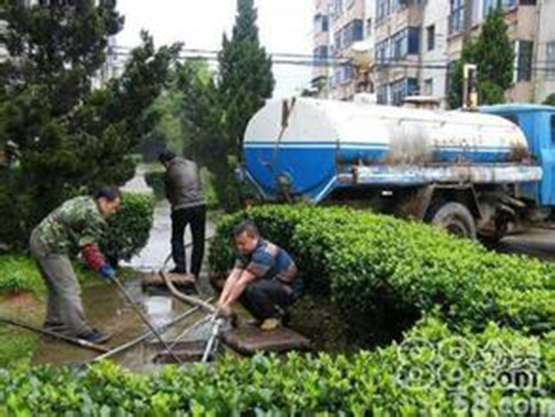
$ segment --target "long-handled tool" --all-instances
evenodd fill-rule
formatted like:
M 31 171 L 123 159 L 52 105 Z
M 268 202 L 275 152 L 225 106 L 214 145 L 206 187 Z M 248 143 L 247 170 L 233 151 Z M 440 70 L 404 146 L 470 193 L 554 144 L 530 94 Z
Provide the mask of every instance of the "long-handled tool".
M 150 330 L 136 338 L 105 353 L 96 357 L 88 363 L 97 362 L 122 353 L 130 349 L 148 339 L 155 334 Z M 179 316 L 174 319 L 158 328 L 158 332 L 162 334 L 178 323 L 195 313 L 201 308 L 197 307 L 194 307 L 179 315 Z M 171 349 L 174 345 L 172 342 Z
M 91 350 L 104 353 L 109 351 L 110 349 L 88 341 L 81 339 L 68 336 L 55 332 L 38 328 L 10 319 L 4 318 L 0 318 L 0 322 L 6 323 L 6 324 L 21 328 L 40 334 L 56 338 L 70 344 Z
M 224 324 L 224 320 L 222 317 L 218 317 L 218 313 L 214 313 L 211 319 L 211 326 L 212 324 L 211 334 L 208 340 L 202 359 L 202 363 L 206 363 L 210 357 L 217 348 L 217 343 L 219 339 L 220 331 Z
M 182 361 L 175 355 L 166 341 L 162 337 L 143 312 L 140 307 L 135 302 L 121 283 L 118 278 L 114 276 L 112 280 L 118 287 L 122 294 L 132 306 L 135 311 L 158 339 L 167 350 L 172 357 L 178 364 L 182 364 Z

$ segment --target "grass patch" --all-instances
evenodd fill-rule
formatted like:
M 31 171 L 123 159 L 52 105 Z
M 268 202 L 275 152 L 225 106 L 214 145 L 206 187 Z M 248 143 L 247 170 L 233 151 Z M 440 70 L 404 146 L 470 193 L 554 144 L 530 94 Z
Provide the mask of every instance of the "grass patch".
M 39 336 L 29 332 L 23 332 L 15 331 L 9 326 L 0 326 L 0 367 L 15 366 L 23 364 L 29 364 L 32 355 L 39 343 Z
M 0 292 L 5 292 L 14 293 L 24 291 L 31 291 L 35 293 L 43 293 L 45 290 L 45 286 L 38 270 L 31 258 L 21 255 L 10 256 L 10 255 L 0 256 Z

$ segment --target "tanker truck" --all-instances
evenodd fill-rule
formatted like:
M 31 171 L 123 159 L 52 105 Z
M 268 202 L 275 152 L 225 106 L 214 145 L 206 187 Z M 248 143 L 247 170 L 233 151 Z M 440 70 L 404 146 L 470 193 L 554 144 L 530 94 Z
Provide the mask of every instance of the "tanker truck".
M 302 201 L 317 204 L 350 204 L 380 212 L 421 220 L 468 238 L 496 241 L 512 230 L 528 227 L 531 223 L 550 221 L 555 205 L 555 107 L 535 105 L 500 105 L 484 107 L 475 112 L 411 109 L 371 104 L 302 98 L 288 100 L 270 100 L 249 121 L 244 137 L 242 177 L 254 187 L 262 200 L 267 202 Z

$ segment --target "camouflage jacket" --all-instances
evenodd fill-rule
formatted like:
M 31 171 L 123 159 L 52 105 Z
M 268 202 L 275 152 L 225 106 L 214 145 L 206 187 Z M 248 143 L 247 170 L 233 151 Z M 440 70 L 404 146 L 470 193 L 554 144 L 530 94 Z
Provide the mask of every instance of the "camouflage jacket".
M 32 234 L 32 238 L 46 253 L 77 254 L 81 248 L 90 243 L 94 243 L 99 241 L 105 231 L 106 223 L 98 208 L 95 200 L 90 197 L 77 197 L 67 201 L 47 216 L 34 230 Z

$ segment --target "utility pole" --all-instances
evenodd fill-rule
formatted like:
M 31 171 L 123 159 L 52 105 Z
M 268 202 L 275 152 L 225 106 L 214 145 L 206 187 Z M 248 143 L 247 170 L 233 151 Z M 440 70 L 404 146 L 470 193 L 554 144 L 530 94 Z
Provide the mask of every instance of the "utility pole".
M 465 63 L 463 67 L 463 109 L 467 110 L 476 108 L 478 104 L 478 98 L 477 89 L 478 85 L 477 72 L 477 65 L 473 64 L 469 64 Z

